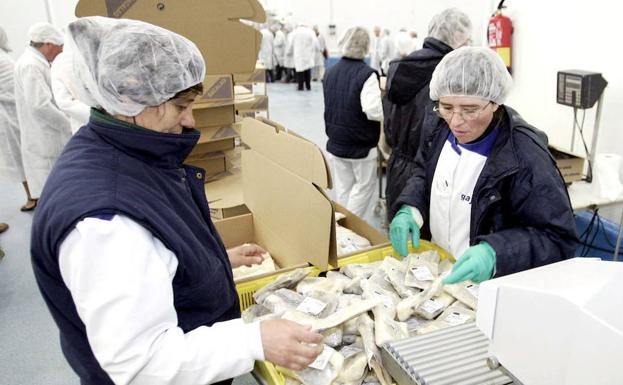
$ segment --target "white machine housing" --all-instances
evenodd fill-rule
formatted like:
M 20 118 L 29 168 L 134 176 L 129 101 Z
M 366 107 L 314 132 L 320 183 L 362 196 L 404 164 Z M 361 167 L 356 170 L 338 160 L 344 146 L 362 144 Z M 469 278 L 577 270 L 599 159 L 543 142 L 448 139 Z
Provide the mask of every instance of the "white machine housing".
M 623 356 L 623 262 L 608 262 L 590 258 L 576 258 L 484 282 L 480 286 L 477 316 L 477 325 L 491 341 L 490 352 L 508 372 L 525 385 L 578 385 L 583 384 L 618 385 L 623 384 L 623 371 L 620 367 Z

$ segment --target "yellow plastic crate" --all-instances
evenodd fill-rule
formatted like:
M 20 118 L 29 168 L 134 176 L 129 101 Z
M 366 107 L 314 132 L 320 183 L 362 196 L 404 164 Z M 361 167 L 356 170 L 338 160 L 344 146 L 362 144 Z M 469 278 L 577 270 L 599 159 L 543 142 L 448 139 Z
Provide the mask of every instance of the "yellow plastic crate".
M 371 250 L 366 252 L 338 260 L 338 268 L 352 264 L 358 264 L 369 263 L 381 260 L 388 256 L 398 257 L 398 255 L 391 246 L 383 248 Z M 259 289 L 275 280 L 277 276 L 270 276 L 253 281 L 237 284 L 236 287 L 239 295 L 241 311 L 254 304 L 253 294 Z M 267 385 L 285 385 L 285 376 L 279 372 L 273 364 L 267 361 L 256 361 L 254 369 L 254 373 L 265 381 Z M 432 243 L 424 240 L 420 240 L 420 246 L 415 250 L 409 242 L 409 251 L 413 253 L 418 253 L 431 250 L 436 250 L 440 255 L 441 259 L 449 259 L 454 261 L 453 257 L 443 249 Z M 322 272 L 314 267 L 308 267 L 311 271 L 310 276 L 317 276 Z M 330 270 L 336 268 L 330 265 Z

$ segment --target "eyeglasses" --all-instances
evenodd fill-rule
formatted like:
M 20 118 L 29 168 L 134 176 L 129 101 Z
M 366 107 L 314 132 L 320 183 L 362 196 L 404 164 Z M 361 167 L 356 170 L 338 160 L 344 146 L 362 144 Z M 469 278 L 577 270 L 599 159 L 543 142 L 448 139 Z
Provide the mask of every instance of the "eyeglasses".
M 472 121 L 476 119 L 480 116 L 481 112 L 485 110 L 492 102 L 490 101 L 482 107 L 469 108 L 461 110 L 454 110 L 438 104 L 433 107 L 433 111 L 440 117 L 448 122 L 452 120 L 454 114 L 458 113 L 462 120 L 467 121 Z

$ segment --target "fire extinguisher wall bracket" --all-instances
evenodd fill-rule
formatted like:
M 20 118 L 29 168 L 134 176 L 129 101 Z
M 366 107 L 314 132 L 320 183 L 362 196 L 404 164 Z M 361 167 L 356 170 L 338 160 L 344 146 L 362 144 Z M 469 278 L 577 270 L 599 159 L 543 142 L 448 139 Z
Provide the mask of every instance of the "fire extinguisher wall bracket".
M 498 9 L 489 21 L 488 28 L 488 43 L 489 47 L 498 53 L 504 62 L 508 70 L 512 73 L 512 36 L 513 30 L 512 21 L 502 13 L 501 9 Z M 503 1 L 498 5 L 501 6 Z

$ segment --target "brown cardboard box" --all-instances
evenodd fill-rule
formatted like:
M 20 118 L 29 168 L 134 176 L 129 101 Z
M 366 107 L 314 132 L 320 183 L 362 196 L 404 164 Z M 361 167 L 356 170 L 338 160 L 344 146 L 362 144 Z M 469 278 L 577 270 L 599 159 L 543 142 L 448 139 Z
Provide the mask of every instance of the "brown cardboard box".
M 205 184 L 205 190 L 210 210 L 210 214 L 213 220 L 222 219 L 242 215 L 250 212 L 244 203 L 242 188 L 242 176 L 239 169 L 237 170 L 228 170 L 218 179 Z
M 199 130 L 201 135 L 197 143 L 188 157 L 197 157 L 200 155 L 217 151 L 224 151 L 234 149 L 236 138 L 239 137 L 239 128 L 235 125 L 229 125 L 231 126 L 214 127 L 200 128 Z
M 210 175 L 221 173 L 226 171 L 226 159 L 224 151 L 218 151 L 195 156 L 197 157 L 190 157 L 186 159 L 185 163 L 204 169 L 205 171 L 206 180 L 208 180 Z
M 548 148 L 556 160 L 556 164 L 562 175 L 565 182 L 570 183 L 574 181 L 579 181 L 583 179 L 583 172 L 585 159 L 578 155 L 549 144 Z
M 158 2 L 130 0 L 79 0 L 75 13 L 77 17 L 90 16 L 104 16 L 142 20 L 168 29 L 188 38 L 198 46 L 205 60 L 207 74 L 249 73 L 254 71 L 261 42 L 261 33 L 251 26 L 240 23 L 241 19 L 262 23 L 267 19 L 259 0 L 194 0 Z
M 249 73 L 233 73 L 234 80 L 235 85 L 241 85 L 259 83 L 266 83 L 266 70 L 259 62 L 256 66 L 255 70 Z
M 195 100 L 195 105 L 203 107 L 217 107 L 225 105 L 230 105 L 234 103 L 233 81 L 232 76 L 228 74 L 229 75 L 208 75 L 204 80 L 203 85 L 204 91 L 203 95 Z
M 236 111 L 239 113 L 245 112 L 262 111 L 268 111 L 268 96 L 264 95 L 254 95 L 253 98 L 249 98 L 244 100 L 236 100 L 235 105 Z
M 235 121 L 235 110 L 234 105 L 226 105 L 215 107 L 199 104 L 193 104 L 192 110 L 196 128 L 232 125 Z
M 345 225 L 370 240 L 373 248 L 387 246 L 389 242 L 385 236 L 360 219 L 332 202 L 322 189 L 330 187 L 331 180 L 326 161 L 321 150 L 315 145 L 300 137 L 254 119 L 244 119 L 241 126 L 241 139 L 251 149 L 242 151 L 242 188 L 244 201 L 251 212 L 251 216 L 230 218 L 224 221 L 214 222 L 227 247 L 246 242 L 256 242 L 268 250 L 278 265 L 285 269 L 310 263 L 322 270 L 326 270 L 329 265 L 337 266 L 337 250 L 334 215 L 336 210 L 347 215 Z

